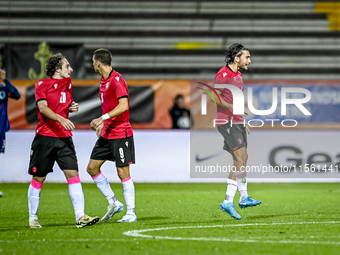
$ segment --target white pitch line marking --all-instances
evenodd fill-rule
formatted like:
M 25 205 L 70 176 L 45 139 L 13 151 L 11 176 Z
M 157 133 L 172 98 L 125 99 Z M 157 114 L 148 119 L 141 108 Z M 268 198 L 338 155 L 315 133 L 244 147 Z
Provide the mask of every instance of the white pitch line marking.
M 187 240 L 198 241 L 210 241 L 237 242 L 260 243 L 284 243 L 307 244 L 315 244 L 336 245 L 340 245 L 340 242 L 328 241 L 320 241 L 286 240 L 281 240 L 277 241 L 273 240 L 256 240 L 236 238 L 235 239 L 229 238 L 202 237 L 179 237 L 157 236 L 141 234 L 141 233 L 153 231 L 158 231 L 176 229 L 184 229 L 205 228 L 228 227 L 251 226 L 259 226 L 282 225 L 293 225 L 316 224 L 339 224 L 340 221 L 331 221 L 327 222 L 300 222 L 278 223 L 258 223 L 236 224 L 225 225 L 189 226 L 170 227 L 147 229 L 127 231 L 122 234 L 134 237 L 139 237 L 156 239 L 177 240 L 183 241 Z M 136 241 L 139 239 L 133 238 L 134 239 L 126 238 L 107 238 L 85 239 L 44 239 L 46 238 L 38 240 L 37 239 L 27 240 L 20 240 L 16 239 L 12 240 L 0 240 L 0 243 L 30 242 L 34 241 L 41 242 L 95 242 L 130 241 Z M 328 236 L 325 238 L 340 238 L 337 236 Z M 308 237 L 301 237 L 304 238 L 319 238 L 314 236 Z M 257 237 L 251 237 L 256 239 Z
M 258 223 L 236 224 L 224 225 L 190 226 L 168 227 L 148 229 L 137 230 L 127 231 L 122 234 L 129 236 L 147 238 L 171 240 L 178 240 L 183 241 L 187 240 L 194 241 L 212 241 L 235 242 L 262 243 L 277 243 L 308 244 L 313 244 L 336 245 L 340 245 L 340 241 L 316 241 L 294 240 L 257 240 L 242 238 L 235 238 L 213 237 L 182 237 L 164 236 L 148 235 L 142 233 L 148 232 L 168 230 L 177 229 L 184 229 L 207 228 L 229 227 L 252 226 L 263 226 L 286 225 L 294 225 L 317 224 L 339 224 L 340 221 L 331 221 L 327 222 L 299 222 L 277 223 Z
M 23 242 L 105 242 L 124 241 L 122 242 L 131 241 L 136 241 L 136 239 L 122 238 L 116 238 L 90 239 L 44 239 L 46 238 L 38 240 L 39 239 L 25 240 L 21 240 L 16 239 L 12 240 L 0 240 L 0 243 L 4 243 Z

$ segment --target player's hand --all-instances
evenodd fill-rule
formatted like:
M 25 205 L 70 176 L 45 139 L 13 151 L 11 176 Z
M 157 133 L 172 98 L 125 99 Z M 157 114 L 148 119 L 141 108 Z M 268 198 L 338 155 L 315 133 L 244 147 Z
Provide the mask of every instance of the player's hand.
M 245 127 L 247 134 L 250 134 L 250 129 L 248 124 L 246 122 Z
M 79 108 L 79 104 L 74 102 L 75 101 L 73 101 L 70 106 L 69 109 L 70 112 L 74 113 L 78 112 Z
M 5 80 L 6 78 L 6 72 L 2 69 L 0 69 L 0 78 L 1 80 Z
M 103 127 L 103 123 L 99 125 L 96 130 L 96 134 L 98 138 L 100 137 Z
M 98 117 L 100 118 L 93 119 L 90 124 L 92 130 L 96 131 L 98 126 L 102 124 L 104 120 L 103 119 L 102 117 Z
M 72 131 L 75 129 L 75 125 L 68 119 L 63 118 L 62 116 L 58 115 L 59 116 L 58 121 L 65 129 L 65 130 Z
M 241 116 L 246 117 L 249 115 L 245 110 L 243 115 L 242 113 Z

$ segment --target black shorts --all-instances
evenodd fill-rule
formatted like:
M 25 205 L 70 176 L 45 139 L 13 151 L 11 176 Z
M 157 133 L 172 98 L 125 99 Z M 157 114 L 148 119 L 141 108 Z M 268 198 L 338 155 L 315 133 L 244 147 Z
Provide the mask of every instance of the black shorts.
M 247 147 L 247 136 L 245 128 L 243 124 L 233 124 L 231 127 L 229 123 L 217 127 L 219 132 L 221 133 L 224 138 L 224 145 L 223 149 L 228 151 L 231 155 L 234 151 L 243 147 Z
M 116 162 L 116 167 L 121 167 L 126 166 L 130 164 L 135 164 L 135 154 L 134 141 L 133 136 L 129 136 L 131 137 L 116 139 L 107 139 L 100 137 L 97 141 L 92 151 L 90 158 L 94 160 L 108 160 Z
M 53 172 L 53 166 L 56 161 L 61 170 L 78 170 L 78 166 L 76 154 L 74 145 L 71 137 L 64 137 L 62 138 L 37 135 L 34 139 L 32 143 L 30 155 L 30 160 L 28 173 L 31 175 L 41 177 L 45 177 L 49 172 Z

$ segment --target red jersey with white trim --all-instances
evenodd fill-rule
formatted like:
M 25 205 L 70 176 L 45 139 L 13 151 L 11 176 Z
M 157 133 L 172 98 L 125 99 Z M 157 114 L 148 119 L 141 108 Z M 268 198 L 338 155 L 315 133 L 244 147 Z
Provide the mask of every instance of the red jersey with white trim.
M 43 79 L 39 81 L 35 84 L 35 97 L 36 103 L 41 100 L 46 100 L 50 109 L 57 114 L 67 119 L 68 120 L 69 108 L 73 100 L 72 93 L 72 82 L 70 76 L 69 78 L 59 79 L 47 78 L 49 79 Z M 65 129 L 60 123 L 49 118 L 43 115 L 39 110 L 37 105 L 38 116 L 39 122 L 36 128 L 36 135 L 38 134 L 51 137 L 68 137 L 72 136 L 72 132 Z
M 244 86 L 241 72 L 236 72 L 232 71 L 227 65 L 222 68 L 218 72 L 215 77 L 215 84 L 228 84 L 233 85 L 244 91 Z M 240 115 L 233 115 L 232 111 L 226 108 L 219 105 L 217 105 L 217 119 L 224 119 L 228 120 L 230 116 L 233 123 L 243 123 L 243 117 Z M 232 94 L 229 89 L 218 88 L 217 90 L 219 90 L 222 92 L 220 96 L 228 103 L 233 104 L 233 99 Z M 217 124 L 217 126 L 221 125 L 222 124 Z
M 105 80 L 102 76 L 100 87 L 100 97 L 102 108 L 102 113 L 105 114 L 111 111 L 118 106 L 118 99 L 126 97 L 129 101 L 128 87 L 125 80 L 120 73 L 113 70 Z M 105 120 L 101 136 L 107 139 L 116 139 L 129 137 L 133 135 L 132 127 L 129 121 L 130 117 L 130 111 L 128 110 L 115 117 Z

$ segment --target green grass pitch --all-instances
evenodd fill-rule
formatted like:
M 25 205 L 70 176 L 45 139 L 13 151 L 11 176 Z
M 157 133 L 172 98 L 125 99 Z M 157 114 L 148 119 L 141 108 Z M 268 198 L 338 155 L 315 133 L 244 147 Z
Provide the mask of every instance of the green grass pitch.
M 45 183 L 42 190 L 39 212 L 39 219 L 42 229 L 30 229 L 28 225 L 27 184 L 0 184 L 0 189 L 5 194 L 0 200 L 0 254 L 56 254 L 60 255 L 77 254 L 128 254 L 186 254 L 298 254 L 340 254 L 340 212 L 339 207 L 340 183 L 326 184 L 248 184 L 248 191 L 253 198 L 262 200 L 262 205 L 241 210 L 236 203 L 240 197 L 235 197 L 235 208 L 242 217 L 240 221 L 235 220 L 218 208 L 225 196 L 226 184 L 136 184 L 136 213 L 138 217 L 138 223 L 116 223 L 115 221 L 123 216 L 123 212 L 115 216 L 111 221 L 80 229 L 76 229 L 72 205 L 68 195 L 68 184 L 57 184 Z M 87 214 L 101 217 L 106 213 L 107 201 L 94 184 L 83 184 Z M 119 200 L 124 201 L 122 187 L 119 183 L 111 185 Z

